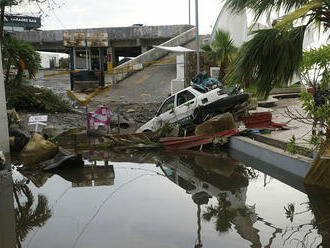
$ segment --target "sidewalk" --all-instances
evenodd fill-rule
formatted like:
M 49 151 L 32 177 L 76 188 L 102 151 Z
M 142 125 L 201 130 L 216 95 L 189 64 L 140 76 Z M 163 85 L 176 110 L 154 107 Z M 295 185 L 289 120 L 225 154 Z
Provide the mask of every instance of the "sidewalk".
M 282 123 L 287 123 L 289 120 L 288 126 L 291 128 L 288 130 L 284 130 L 274 131 L 270 134 L 261 134 L 263 136 L 284 142 L 288 142 L 294 134 L 296 140 L 296 144 L 308 148 L 314 148 L 309 142 L 312 132 L 312 125 L 305 124 L 295 120 L 291 120 L 291 119 L 285 112 L 287 107 L 292 112 L 296 113 L 296 110 L 304 116 L 306 116 L 305 112 L 302 108 L 302 104 L 298 98 L 286 98 L 284 99 L 280 99 L 275 106 L 272 107 L 273 111 L 273 122 Z

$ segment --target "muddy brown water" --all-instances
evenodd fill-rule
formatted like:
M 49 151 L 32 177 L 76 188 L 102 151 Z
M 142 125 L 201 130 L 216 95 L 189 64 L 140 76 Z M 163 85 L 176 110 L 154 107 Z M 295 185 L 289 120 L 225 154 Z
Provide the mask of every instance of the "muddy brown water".
M 296 189 L 274 178 L 274 175 L 267 175 L 232 158 L 226 153 L 219 154 L 203 153 L 191 151 L 182 153 L 172 152 L 140 153 L 129 151 L 116 153 L 105 151 L 85 151 L 81 166 L 62 169 L 48 173 L 33 171 L 20 172 L 15 168 L 12 173 L 14 188 L 12 209 L 6 207 L 8 214 L 15 210 L 15 221 L 6 220 L 0 223 L 8 231 L 12 230 L 12 236 L 8 235 L 7 239 L 14 236 L 17 247 L 49 248 L 68 247 L 197 247 L 329 247 L 330 205 L 330 194 L 323 192 L 306 193 L 306 191 Z M 3 204 L 7 199 L 0 199 Z

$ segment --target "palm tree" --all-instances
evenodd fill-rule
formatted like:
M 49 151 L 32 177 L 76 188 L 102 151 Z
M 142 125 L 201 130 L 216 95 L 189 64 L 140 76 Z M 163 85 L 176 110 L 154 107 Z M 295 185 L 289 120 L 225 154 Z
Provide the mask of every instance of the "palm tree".
M 224 78 L 228 68 L 235 58 L 238 50 L 234 45 L 229 33 L 225 31 L 221 30 L 217 30 L 216 33 L 214 41 L 209 45 L 203 45 L 202 48 L 206 53 L 206 58 L 210 61 L 215 63 L 220 67 L 220 71 L 219 80 L 224 82 Z
M 270 15 L 271 11 L 279 13 L 285 11 L 285 16 L 275 22 L 272 28 L 253 32 L 254 37 L 243 46 L 239 53 L 238 58 L 234 63 L 229 72 L 226 78 L 229 82 L 241 83 L 245 85 L 255 84 L 257 87 L 257 94 L 260 96 L 267 96 L 272 88 L 280 85 L 287 84 L 298 70 L 301 64 L 303 56 L 303 40 L 305 32 L 310 25 L 317 25 L 326 28 L 330 28 L 330 0 L 297 0 L 287 1 L 265 0 L 227 0 L 227 4 L 235 13 L 246 8 L 252 9 L 255 14 L 255 20 L 258 20 L 262 15 L 266 14 Z
M 8 86 L 10 70 L 13 66 L 18 70 L 13 81 L 13 87 L 16 87 L 20 85 L 24 72 L 24 68 L 28 71 L 30 78 L 34 77 L 39 68 L 40 64 L 40 56 L 34 49 L 30 44 L 20 41 L 10 36 L 5 36 L 3 43 L 3 63 L 5 74 L 5 84 Z

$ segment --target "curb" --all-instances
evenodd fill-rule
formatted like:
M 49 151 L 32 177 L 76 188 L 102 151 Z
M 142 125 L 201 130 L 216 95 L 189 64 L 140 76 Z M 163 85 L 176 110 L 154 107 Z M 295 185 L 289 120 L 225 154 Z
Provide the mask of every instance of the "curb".
M 67 95 L 72 99 L 78 102 L 80 105 L 85 106 L 96 96 L 101 93 L 107 92 L 112 86 L 113 85 L 109 85 L 102 88 L 96 89 L 95 91 L 90 94 L 83 94 L 83 96 L 78 96 L 75 91 L 71 91 L 70 89 L 67 89 Z
M 273 166 L 277 168 L 290 173 L 301 178 L 304 178 L 308 171 L 313 160 L 311 158 L 300 155 L 292 155 L 286 152 L 279 148 L 262 143 L 251 139 L 246 137 L 232 137 L 229 144 L 231 149 L 235 150 L 244 154 L 250 157 Z

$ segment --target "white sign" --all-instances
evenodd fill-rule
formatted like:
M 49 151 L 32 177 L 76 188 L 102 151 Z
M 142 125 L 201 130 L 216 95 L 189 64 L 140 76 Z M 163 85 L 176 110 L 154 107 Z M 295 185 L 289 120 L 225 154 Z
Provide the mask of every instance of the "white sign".
M 48 121 L 48 117 L 47 115 L 43 115 L 41 116 L 33 116 L 29 117 L 29 123 L 38 122 L 46 122 Z
M 47 115 L 44 115 L 40 116 L 33 116 L 29 117 L 29 121 L 28 125 L 35 125 L 35 132 L 39 131 L 38 130 L 38 126 L 40 125 L 44 126 L 48 125 L 44 122 L 47 122 L 48 118 L 48 116 Z

